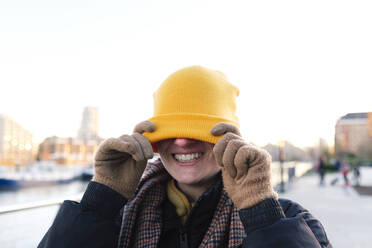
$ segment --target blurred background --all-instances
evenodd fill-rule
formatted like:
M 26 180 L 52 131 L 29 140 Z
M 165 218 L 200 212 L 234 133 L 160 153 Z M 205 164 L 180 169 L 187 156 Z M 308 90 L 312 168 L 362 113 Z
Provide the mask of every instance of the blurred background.
M 241 90 L 238 99 L 238 114 L 244 138 L 269 151 L 273 159 L 273 182 L 281 197 L 289 198 L 302 204 L 321 220 L 334 247 L 369 247 L 372 218 L 372 38 L 372 3 L 366 0 L 258 1 L 214 0 L 164 1 L 68 0 L 62 1 L 24 0 L 0 1 L 0 247 L 36 247 L 51 224 L 61 202 L 65 199 L 79 200 L 92 176 L 93 157 L 98 145 L 103 139 L 129 133 L 137 123 L 152 116 L 152 94 L 169 74 L 185 66 L 200 65 L 223 72 L 231 82 Z

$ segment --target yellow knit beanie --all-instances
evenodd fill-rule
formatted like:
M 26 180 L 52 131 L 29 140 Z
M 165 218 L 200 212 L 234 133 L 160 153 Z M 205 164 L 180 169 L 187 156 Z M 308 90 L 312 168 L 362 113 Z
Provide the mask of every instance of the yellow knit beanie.
M 154 116 L 149 119 L 156 126 L 156 130 L 152 133 L 146 132 L 143 135 L 153 144 L 161 140 L 172 138 L 189 138 L 214 143 L 220 139 L 210 134 L 211 128 L 221 122 L 226 122 L 239 126 L 238 119 L 235 114 L 236 108 L 235 98 L 239 95 L 239 89 L 230 83 L 223 73 L 205 68 L 200 66 L 191 66 L 177 71 L 169 76 L 161 85 L 154 94 Z

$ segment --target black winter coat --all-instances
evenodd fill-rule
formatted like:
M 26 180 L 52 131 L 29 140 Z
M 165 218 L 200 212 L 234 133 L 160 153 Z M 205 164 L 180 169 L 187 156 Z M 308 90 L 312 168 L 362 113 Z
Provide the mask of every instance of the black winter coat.
M 94 182 L 90 182 L 81 202 L 65 201 L 61 207 L 52 225 L 40 243 L 38 248 L 51 248 L 66 247 L 70 248 L 85 247 L 117 247 L 120 229 L 121 217 L 120 211 L 127 201 L 124 197 L 104 185 Z M 247 235 L 243 242 L 242 247 L 257 248 L 267 248 L 271 247 L 280 248 L 332 248 L 332 247 L 320 222 L 298 204 L 286 199 L 268 199 L 249 209 L 240 210 L 239 214 Z M 222 182 L 219 181 L 202 195 L 193 208 L 184 228 L 181 224 L 173 205 L 166 199 L 162 205 L 163 211 L 163 227 L 158 247 L 187 247 L 194 248 L 198 247 L 210 223 L 222 189 Z M 283 216 L 272 215 L 273 208 L 282 209 Z

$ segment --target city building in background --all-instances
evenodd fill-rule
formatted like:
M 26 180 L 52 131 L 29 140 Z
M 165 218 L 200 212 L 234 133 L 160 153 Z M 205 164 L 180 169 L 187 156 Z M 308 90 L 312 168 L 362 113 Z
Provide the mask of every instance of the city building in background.
M 98 132 L 99 128 L 99 122 L 98 109 L 95 107 L 85 107 L 83 113 L 80 129 L 79 129 L 77 137 L 82 140 L 90 140 L 99 138 Z
M 37 148 L 33 143 L 33 138 L 32 133 L 24 128 L 19 124 L 6 115 L 0 115 L 0 165 L 19 165 L 32 164 L 35 160 L 42 161 L 55 161 L 60 164 L 71 165 L 79 164 L 84 165 L 92 164 L 94 159 L 94 154 L 97 149 L 99 144 L 102 140 L 98 134 L 98 109 L 94 107 L 85 107 L 83 113 L 81 125 L 79 129 L 77 138 L 63 138 L 55 136 L 46 138 L 43 142 L 39 144 L 37 151 L 33 148 Z
M 42 161 L 48 160 L 51 161 L 55 161 L 59 164 L 70 165 L 91 165 L 94 160 L 94 156 L 99 144 L 102 140 L 98 134 L 98 122 L 99 124 L 98 109 L 95 107 L 85 107 L 83 112 L 81 124 L 76 138 L 68 137 L 70 138 L 63 138 L 54 136 L 46 138 L 39 146 L 37 157 L 37 160 Z
M 22 165 L 33 162 L 34 157 L 33 144 L 33 140 L 32 133 L 24 128 L 19 124 L 13 120 L 8 116 L 4 115 L 0 115 L 0 165 L 11 165 L 9 166 L 18 165 Z
M 335 129 L 335 151 L 337 155 L 341 155 L 352 154 L 359 156 L 357 157 L 372 159 L 372 111 L 367 113 L 349 113 L 339 119 L 336 124 Z
M 45 139 L 39 146 L 37 157 L 38 161 L 55 161 L 59 164 L 68 165 L 92 165 L 94 158 L 94 154 L 98 147 L 100 141 L 96 139 L 86 140 L 79 139 L 75 138 L 62 138 L 54 136 Z

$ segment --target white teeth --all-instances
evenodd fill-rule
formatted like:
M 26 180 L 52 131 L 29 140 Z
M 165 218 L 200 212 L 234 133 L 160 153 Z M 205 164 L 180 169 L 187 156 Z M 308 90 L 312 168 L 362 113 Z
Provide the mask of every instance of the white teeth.
M 189 162 L 199 159 L 201 157 L 202 153 L 191 153 L 189 154 L 175 154 L 174 157 L 177 161 L 182 162 Z

